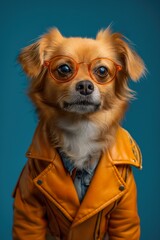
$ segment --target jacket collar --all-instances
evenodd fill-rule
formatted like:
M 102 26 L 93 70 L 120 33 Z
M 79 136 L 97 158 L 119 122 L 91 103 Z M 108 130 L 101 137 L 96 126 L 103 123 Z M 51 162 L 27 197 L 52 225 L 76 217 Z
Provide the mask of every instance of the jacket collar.
M 49 139 L 47 131 L 47 127 L 46 125 L 39 122 L 38 126 L 35 132 L 33 137 L 32 142 L 26 154 L 27 157 L 29 158 L 33 158 L 41 160 L 45 160 L 49 162 L 53 162 L 54 158 L 55 160 L 56 153 L 54 148 L 52 147 L 50 142 Z
M 139 168 L 142 169 L 142 156 L 139 148 L 137 144 L 126 130 L 121 127 L 119 127 L 117 131 L 115 143 L 112 146 L 108 151 L 109 155 L 110 155 L 112 163 L 116 165 L 125 164 L 129 164 Z M 26 155 L 29 158 L 35 158 L 41 160 L 47 160 L 45 161 L 51 162 L 55 159 L 56 153 L 55 149 L 52 147 L 50 142 L 48 138 L 47 129 L 46 125 L 44 125 L 40 122 L 36 130 L 33 138 L 32 143 L 27 152 Z
M 116 136 L 116 140 L 112 146 L 108 151 L 111 157 L 112 162 L 116 165 L 123 164 L 127 164 L 132 165 L 140 169 L 142 169 L 142 156 L 139 147 L 135 141 L 128 132 L 124 128 L 120 127 L 119 126 Z

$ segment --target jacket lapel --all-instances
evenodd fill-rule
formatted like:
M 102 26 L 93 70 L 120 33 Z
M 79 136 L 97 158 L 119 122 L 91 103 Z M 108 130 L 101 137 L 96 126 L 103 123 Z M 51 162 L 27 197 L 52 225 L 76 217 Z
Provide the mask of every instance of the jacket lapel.
M 70 221 L 73 221 L 77 212 L 79 208 L 80 204 L 74 184 L 69 174 L 64 168 L 61 160 L 58 154 L 56 154 L 56 156 L 53 162 L 49 164 L 49 166 L 39 175 L 33 180 L 36 186 L 53 202 Z

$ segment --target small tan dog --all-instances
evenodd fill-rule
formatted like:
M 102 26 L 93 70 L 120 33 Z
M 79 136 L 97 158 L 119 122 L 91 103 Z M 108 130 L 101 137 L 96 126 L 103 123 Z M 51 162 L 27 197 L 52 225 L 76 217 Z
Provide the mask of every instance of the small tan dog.
M 136 207 L 136 189 L 132 173 L 129 165 L 141 166 L 141 158 L 139 150 L 133 139 L 124 129 L 120 128 L 119 123 L 123 117 L 129 101 L 133 95 L 127 84 L 129 78 L 136 81 L 145 73 L 145 67 L 143 61 L 130 47 L 121 34 L 117 33 L 112 34 L 109 28 L 98 33 L 96 39 L 80 38 L 64 38 L 58 30 L 54 28 L 44 35 L 35 43 L 23 49 L 19 56 L 19 60 L 24 70 L 31 80 L 29 94 L 38 112 L 40 121 L 31 146 L 27 155 L 29 159 L 20 178 L 15 191 L 14 216 L 14 224 L 13 233 L 14 239 L 45 240 L 48 233 L 57 239 L 80 240 L 102 239 L 106 236 L 113 240 L 124 239 L 139 240 L 139 220 Z

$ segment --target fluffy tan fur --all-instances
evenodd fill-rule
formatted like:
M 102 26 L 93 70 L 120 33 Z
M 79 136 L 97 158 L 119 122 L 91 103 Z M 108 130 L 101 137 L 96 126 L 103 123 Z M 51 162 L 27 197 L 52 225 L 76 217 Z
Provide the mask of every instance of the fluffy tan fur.
M 64 38 L 61 34 L 55 27 L 46 34 L 39 38 L 37 42 L 23 49 L 19 56 L 19 61 L 22 65 L 23 69 L 31 80 L 29 91 L 29 95 L 38 110 L 40 120 L 47 124 L 48 131 L 53 147 L 61 147 L 78 168 L 82 168 L 84 163 L 91 159 L 99 158 L 102 152 L 108 148 L 113 143 L 116 131 L 119 123 L 123 117 L 129 101 L 132 97 L 132 93 L 127 84 L 129 78 L 136 81 L 145 73 L 145 67 L 143 61 L 129 45 L 121 34 L 117 33 L 112 33 L 109 28 L 98 33 L 96 39 L 82 38 Z M 100 85 L 94 82 L 90 77 L 85 67 L 81 68 L 78 73 L 72 81 L 59 84 L 51 78 L 47 70 L 43 65 L 44 61 L 49 60 L 56 55 L 64 55 L 72 57 L 78 62 L 84 61 L 88 63 L 93 59 L 100 57 L 105 57 L 111 59 L 122 66 L 122 70 L 117 75 L 115 79 L 110 84 Z M 89 112 L 83 114 L 76 112 L 65 111 L 63 108 L 64 101 L 69 101 L 78 81 L 87 79 L 92 82 L 96 92 L 95 97 L 99 98 L 100 106 L 98 110 Z

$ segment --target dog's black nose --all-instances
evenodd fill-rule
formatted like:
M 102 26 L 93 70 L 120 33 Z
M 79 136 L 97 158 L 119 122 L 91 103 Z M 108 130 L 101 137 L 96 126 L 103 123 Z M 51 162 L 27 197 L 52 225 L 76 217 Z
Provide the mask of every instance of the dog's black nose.
M 80 94 L 85 95 L 90 95 L 94 90 L 94 86 L 92 82 L 88 80 L 83 80 L 85 81 L 81 81 L 76 84 L 76 92 L 77 90 Z

